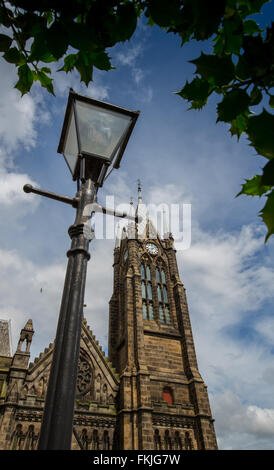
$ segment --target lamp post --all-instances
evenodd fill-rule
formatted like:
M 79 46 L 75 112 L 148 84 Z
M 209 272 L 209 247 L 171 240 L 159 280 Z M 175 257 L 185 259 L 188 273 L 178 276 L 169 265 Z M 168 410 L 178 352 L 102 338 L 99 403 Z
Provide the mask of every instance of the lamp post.
M 71 240 L 71 247 L 67 253 L 68 262 L 54 346 L 53 356 L 38 447 L 39 450 L 70 450 L 71 442 L 80 346 L 82 316 L 87 268 L 87 263 L 90 257 L 88 250 L 89 244 L 94 235 L 90 226 L 90 221 L 93 213 L 99 208 L 108 213 L 112 212 L 103 209 L 96 201 L 97 192 L 113 168 L 118 168 L 131 133 L 138 117 L 140 111 L 132 111 L 79 95 L 71 89 L 69 95 L 58 151 L 63 154 L 71 172 L 73 179 L 77 181 L 77 193 L 75 198 L 62 196 L 25 185 L 24 191 L 38 194 L 67 203 L 76 208 L 76 215 L 74 224 L 68 230 Z M 113 214 L 122 217 L 127 214 Z

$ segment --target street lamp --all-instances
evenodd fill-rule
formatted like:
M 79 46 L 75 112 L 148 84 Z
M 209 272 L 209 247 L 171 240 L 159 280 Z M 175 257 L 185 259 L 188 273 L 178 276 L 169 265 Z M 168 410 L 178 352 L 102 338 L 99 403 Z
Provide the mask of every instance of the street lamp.
M 71 88 L 69 95 L 58 151 L 63 154 L 74 180 L 77 180 L 77 193 L 75 199 L 39 189 L 27 184 L 23 188 L 25 192 L 31 192 L 70 204 L 76 208 L 76 216 L 74 224 L 68 230 L 71 240 L 71 247 L 67 253 L 68 261 L 66 274 L 55 341 L 51 368 L 38 446 L 38 450 L 69 450 L 71 446 L 78 366 L 87 264 L 90 257 L 88 250 L 89 244 L 94 235 L 90 226 L 91 215 L 98 210 L 121 217 L 132 217 L 117 212 L 105 209 L 97 203 L 96 197 L 98 189 L 109 175 L 113 168 L 118 168 L 131 133 L 138 117 L 140 111 L 132 111 L 76 94 Z
M 58 148 L 58 152 L 63 154 L 74 180 L 79 179 L 84 180 L 91 177 L 97 186 L 102 186 L 103 182 L 110 173 L 113 168 L 118 168 L 126 146 L 139 114 L 139 112 L 131 111 L 114 105 L 76 94 L 73 90 L 70 90 L 60 142 Z

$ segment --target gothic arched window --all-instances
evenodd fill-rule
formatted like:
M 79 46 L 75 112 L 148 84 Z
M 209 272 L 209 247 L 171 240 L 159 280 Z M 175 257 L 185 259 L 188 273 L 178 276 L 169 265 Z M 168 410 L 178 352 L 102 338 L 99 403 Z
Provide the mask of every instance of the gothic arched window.
M 155 268 L 148 263 L 145 259 L 141 264 L 140 268 L 141 278 L 142 304 L 143 318 L 147 320 L 152 320 L 157 318 L 162 324 L 171 324 L 170 306 L 166 281 L 166 275 L 162 264 L 160 264 Z
M 187 450 L 191 450 L 193 449 L 191 437 L 190 438 L 189 432 L 186 432 L 185 435 L 185 449 Z
M 150 266 L 147 264 L 142 263 L 141 266 L 142 300 L 142 304 L 143 318 L 149 320 L 154 320 L 153 305 L 152 285 L 151 278 L 151 273 Z
M 164 442 L 165 446 L 165 450 L 172 450 L 172 442 L 170 437 L 169 432 L 167 429 L 165 432 Z
M 99 442 L 98 431 L 96 430 L 94 430 L 92 434 L 92 450 L 99 450 Z
M 159 306 L 159 319 L 161 323 L 171 324 L 170 309 L 167 288 L 166 283 L 166 279 L 165 272 L 163 268 L 157 265 L 155 273 L 156 274 L 157 290 L 157 295 Z
M 87 430 L 85 429 L 83 429 L 81 435 L 81 440 L 83 448 L 83 450 L 88 450 L 88 445 L 89 443 L 88 439 Z
M 105 430 L 104 432 L 103 439 L 103 450 L 108 450 L 110 449 L 110 445 L 108 431 Z
M 18 424 L 13 435 L 11 448 L 13 449 L 11 450 L 21 450 L 23 441 L 22 425 L 20 424 Z
M 175 450 L 182 450 L 182 442 L 179 431 L 175 431 L 175 441 L 174 439 Z
M 161 438 L 159 432 L 158 428 L 157 430 L 156 428 L 154 435 L 154 450 L 161 450 Z
M 35 441 L 34 426 L 32 425 L 30 425 L 28 429 L 27 435 L 26 438 L 25 446 L 25 450 L 33 450 L 34 448 Z

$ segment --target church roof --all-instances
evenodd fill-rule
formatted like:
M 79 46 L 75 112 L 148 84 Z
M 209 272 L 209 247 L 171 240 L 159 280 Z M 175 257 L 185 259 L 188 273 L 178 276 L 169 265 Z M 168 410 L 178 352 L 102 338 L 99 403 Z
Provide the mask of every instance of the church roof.
M 84 317 L 82 324 L 80 351 L 81 356 L 81 351 L 89 358 L 93 366 L 102 376 L 107 377 L 107 379 L 113 387 L 118 384 L 119 378 L 112 364 L 106 355 L 87 323 L 86 319 Z M 49 367 L 51 363 L 54 346 L 54 343 L 50 343 L 48 347 L 44 351 L 40 353 L 39 357 L 36 357 L 33 362 L 29 364 L 28 374 L 35 377 L 40 374 L 44 374 L 45 369 Z

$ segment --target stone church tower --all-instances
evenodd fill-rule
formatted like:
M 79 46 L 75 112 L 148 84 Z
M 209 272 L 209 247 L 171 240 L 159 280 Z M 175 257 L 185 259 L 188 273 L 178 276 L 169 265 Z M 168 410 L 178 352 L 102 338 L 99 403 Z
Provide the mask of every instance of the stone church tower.
M 114 281 L 113 294 L 109 303 L 109 342 L 108 359 L 84 320 L 83 322 L 72 443 L 71 449 L 162 450 L 217 450 L 217 444 L 206 386 L 198 370 L 185 290 L 179 276 L 172 235 L 167 232 L 162 239 L 149 220 L 138 225 L 131 221 L 123 231 L 121 239 L 117 239 L 114 251 Z M 54 344 L 50 344 L 34 362 L 28 365 L 33 329 L 30 319 L 22 330 L 14 357 L 0 351 L 0 449 L 36 449 L 38 440 Z M 140 187 L 136 215 L 146 215 Z

